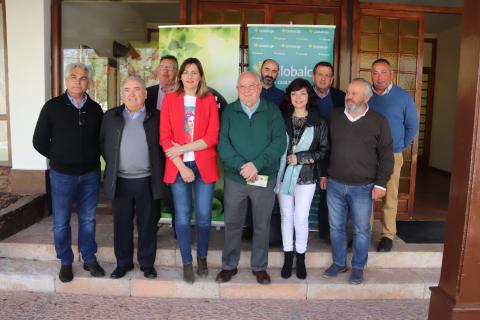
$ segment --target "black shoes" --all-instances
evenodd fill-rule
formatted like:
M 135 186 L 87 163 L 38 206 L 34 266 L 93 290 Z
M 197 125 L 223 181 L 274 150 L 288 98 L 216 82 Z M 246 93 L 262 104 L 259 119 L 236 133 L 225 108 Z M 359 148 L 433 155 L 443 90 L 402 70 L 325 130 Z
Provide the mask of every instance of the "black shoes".
M 149 279 L 153 279 L 157 277 L 157 272 L 155 268 L 153 267 L 141 267 L 140 269 L 143 273 L 144 271 L 144 277 Z
M 297 278 L 301 279 L 305 279 L 307 275 L 307 273 L 305 263 L 305 253 L 301 254 L 300 253 L 296 253 L 296 274 Z
M 292 273 L 293 257 L 293 252 L 291 251 L 289 252 L 284 252 L 284 262 L 283 266 L 281 270 L 281 277 L 285 279 L 291 278 L 290 277 Z
M 390 239 L 386 237 L 382 237 L 378 245 L 377 250 L 379 252 L 390 252 L 392 248 L 393 244 L 393 241 Z
M 235 269 L 229 270 L 223 269 L 217 274 L 216 278 L 216 282 L 224 283 L 225 282 L 229 282 L 232 278 L 234 276 L 238 273 L 238 269 L 236 267 Z
M 61 265 L 59 276 L 60 281 L 64 283 L 69 282 L 73 280 L 73 276 L 72 265 Z
M 95 261 L 88 263 L 84 263 L 83 267 L 84 269 L 85 270 L 90 272 L 91 276 L 96 277 L 103 277 L 105 276 L 105 272 L 103 268 L 99 265 L 97 261 Z
M 207 277 L 208 275 L 208 270 L 207 259 L 205 258 L 197 258 L 197 275 L 203 277 Z
M 260 284 L 266 285 L 271 283 L 271 279 L 269 275 L 266 270 L 263 270 L 259 271 L 252 271 L 256 278 L 256 281 Z
M 184 264 L 183 267 L 183 280 L 188 283 L 191 284 L 193 284 L 195 280 L 194 271 L 193 273 L 193 268 L 192 264 Z
M 110 277 L 114 279 L 118 279 L 124 277 L 128 271 L 133 270 L 133 266 L 129 267 L 118 267 L 118 265 L 112 273 L 111 273 Z

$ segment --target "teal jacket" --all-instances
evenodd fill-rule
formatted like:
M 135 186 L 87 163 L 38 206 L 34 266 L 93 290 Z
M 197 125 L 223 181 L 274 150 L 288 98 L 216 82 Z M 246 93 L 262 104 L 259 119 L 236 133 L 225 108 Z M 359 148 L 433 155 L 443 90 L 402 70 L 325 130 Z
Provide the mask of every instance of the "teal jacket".
M 239 99 L 228 105 L 222 113 L 220 133 L 218 148 L 220 156 L 224 163 L 224 173 L 226 177 L 237 182 L 245 184 L 245 180 L 240 174 L 240 168 L 246 163 L 252 161 L 260 175 L 267 175 L 270 179 L 276 177 L 279 166 L 279 161 L 287 146 L 286 133 L 282 116 L 277 106 L 261 98 L 258 108 L 250 119 L 243 110 Z

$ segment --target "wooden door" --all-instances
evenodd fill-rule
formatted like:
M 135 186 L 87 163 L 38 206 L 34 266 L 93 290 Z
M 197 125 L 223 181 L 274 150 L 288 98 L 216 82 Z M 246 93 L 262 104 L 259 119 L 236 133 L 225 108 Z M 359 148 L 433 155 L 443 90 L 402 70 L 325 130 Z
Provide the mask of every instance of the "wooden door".
M 381 57 L 390 61 L 394 73 L 393 82 L 408 91 L 412 96 L 417 106 L 417 113 L 420 111 L 422 88 L 423 45 L 424 23 L 423 13 L 384 10 L 368 8 L 364 8 L 356 3 L 354 18 L 352 52 L 352 63 L 351 78 L 361 77 L 371 81 L 371 65 L 374 60 Z M 398 204 L 398 216 L 402 219 L 410 219 L 413 211 L 418 147 L 418 134 L 412 146 L 405 149 L 403 153 L 404 161 L 400 178 Z M 375 213 L 379 213 L 383 204 L 378 200 L 375 204 Z

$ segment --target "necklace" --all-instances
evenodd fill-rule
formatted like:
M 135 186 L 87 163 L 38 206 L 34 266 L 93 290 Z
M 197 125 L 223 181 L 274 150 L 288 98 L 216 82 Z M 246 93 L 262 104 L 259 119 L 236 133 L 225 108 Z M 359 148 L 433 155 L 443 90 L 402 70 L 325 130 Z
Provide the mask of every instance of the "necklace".
M 298 117 L 294 115 L 292 115 L 293 136 L 292 139 L 292 153 L 295 153 L 295 150 L 297 146 L 300 141 L 301 137 L 303 134 L 305 127 L 307 118 L 306 116 L 302 117 Z

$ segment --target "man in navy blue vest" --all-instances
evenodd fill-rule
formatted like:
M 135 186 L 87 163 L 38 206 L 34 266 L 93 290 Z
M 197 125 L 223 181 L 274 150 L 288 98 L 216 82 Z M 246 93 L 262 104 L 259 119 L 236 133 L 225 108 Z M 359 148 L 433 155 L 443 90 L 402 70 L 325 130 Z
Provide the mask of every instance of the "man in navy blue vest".
M 334 88 L 332 86 L 334 79 L 334 69 L 331 63 L 323 61 L 316 64 L 313 70 L 313 75 L 314 89 L 318 97 L 317 100 L 317 106 L 321 116 L 329 122 L 331 113 L 334 108 L 344 108 L 345 104 L 345 92 Z M 329 237 L 328 209 L 326 199 L 326 184 L 327 180 L 326 177 L 321 179 L 320 186 L 320 201 L 318 209 L 318 219 L 319 237 L 328 241 Z M 325 158 L 324 165 L 328 167 L 328 158 Z

